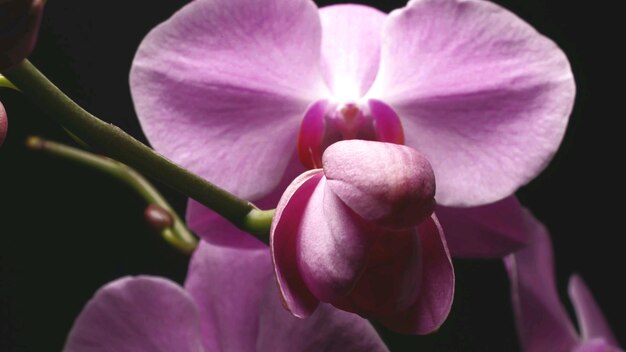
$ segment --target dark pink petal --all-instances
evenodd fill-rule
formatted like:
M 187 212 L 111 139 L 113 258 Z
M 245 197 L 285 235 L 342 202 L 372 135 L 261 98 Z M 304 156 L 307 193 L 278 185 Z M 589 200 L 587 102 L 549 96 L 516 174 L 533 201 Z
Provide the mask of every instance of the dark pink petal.
M 332 302 L 350 292 L 363 271 L 368 259 L 368 251 L 371 240 L 367 233 L 367 224 L 343 203 L 326 185 L 326 179 L 322 177 L 309 199 L 302 214 L 296 234 L 297 238 L 297 264 L 302 278 L 311 292 L 320 300 L 324 302 Z
M 447 207 L 438 205 L 435 212 L 444 229 L 449 250 L 453 258 L 500 258 L 521 249 L 528 241 L 529 235 L 535 225 L 535 221 L 525 208 L 523 208 L 515 196 L 511 196 L 499 201 L 488 205 L 466 208 Z
M 618 346 L 617 341 L 611 329 L 603 315 L 592 294 L 588 287 L 580 276 L 576 275 L 571 276 L 568 287 L 568 292 L 576 312 L 581 333 L 583 340 L 589 340 L 599 338 L 614 346 Z
M 8 121 L 6 113 L 6 111 L 3 106 L 0 102 L 0 147 L 4 141 L 6 137 L 8 126 Z
M 298 266 L 298 236 L 304 212 L 313 193 L 323 176 L 322 170 L 316 169 L 305 172 L 295 179 L 285 191 L 277 206 L 270 234 L 270 247 L 278 284 L 284 305 L 292 314 L 298 317 L 305 317 L 310 315 L 318 305 L 319 301 L 308 289 L 301 276 Z
M 315 4 L 307 0 L 271 0 L 261 3 L 255 0 L 197 0 L 191 2 L 169 19 L 151 31 L 141 44 L 134 60 L 130 77 L 131 89 L 136 110 L 144 131 L 155 149 L 187 169 L 246 199 L 257 199 L 269 193 L 278 183 L 295 149 L 298 126 L 309 103 L 328 95 L 319 68 L 321 40 L 321 25 Z
M 427 160 L 420 154 L 411 148 L 394 144 L 359 140 L 347 140 L 333 144 L 325 152 L 323 158 L 324 172 L 328 180 L 328 185 L 339 198 L 349 207 L 366 220 L 373 222 L 385 227 L 400 229 L 414 226 L 432 213 L 435 205 L 433 197 L 435 190 L 435 182 L 433 172 Z
M 553 351 L 570 351 L 577 343 L 579 338 L 559 298 L 555 283 L 553 253 L 548 232 L 545 227 L 528 213 L 529 223 L 534 223 L 530 236 L 530 243 L 523 249 L 508 256 L 504 260 L 511 283 L 511 293 L 517 328 L 523 350 L 530 352 Z
M 397 314 L 380 319 L 383 324 L 394 331 L 410 334 L 427 334 L 437 330 L 444 322 L 450 311 L 454 296 L 455 277 L 451 259 L 442 230 L 434 214 L 432 217 L 422 222 L 418 227 L 422 251 L 423 270 L 421 278 L 421 285 L 417 302 L 404 311 Z
M 307 169 L 321 168 L 321 162 L 323 150 L 322 148 L 326 129 L 326 120 L 325 116 L 328 105 L 328 100 L 319 100 L 310 105 L 303 116 L 299 131 L 297 145 L 298 155 L 301 162 Z
M 204 240 L 213 244 L 224 246 L 246 248 L 257 248 L 266 247 L 266 245 L 251 235 L 239 230 L 231 223 L 213 211 L 195 201 L 190 199 L 187 206 L 186 219 L 188 226 L 191 229 Z M 305 170 L 295 155 L 291 161 L 278 187 L 273 190 L 270 194 L 258 200 L 253 200 L 255 204 L 262 209 L 275 209 L 284 191 L 293 180 Z
M 574 80 L 567 58 L 556 45 L 518 17 L 492 2 L 479 0 L 412 0 L 405 8 L 394 11 L 388 17 L 384 27 L 380 67 L 377 78 L 367 96 L 385 101 L 396 111 L 402 120 L 407 144 L 425 154 L 432 164 L 437 180 L 437 202 L 448 206 L 470 206 L 491 203 L 508 196 L 543 170 L 559 146 L 572 108 L 575 92 Z
M 2 0 L 0 3 L 0 71 L 6 70 L 19 63 L 29 56 L 35 45 L 37 38 L 43 12 L 45 0 Z
M 399 117 L 393 109 L 386 104 L 376 99 L 369 99 L 367 103 L 373 120 L 373 124 L 375 127 L 377 141 L 399 144 L 404 144 L 405 140 L 403 127 Z
M 264 289 L 268 282 L 272 282 L 272 271 L 271 260 L 267 248 L 247 249 L 223 247 L 217 246 L 201 241 L 191 260 L 188 276 L 185 282 L 185 287 L 198 306 L 200 315 L 202 336 L 208 351 L 254 351 L 259 331 L 258 322 Z
M 335 98 L 342 100 L 355 100 L 363 96 L 367 91 L 376 77 L 379 63 L 382 28 L 386 15 L 378 10 L 367 6 L 352 4 L 341 4 L 321 8 L 319 12 L 322 25 L 322 66 L 325 79 Z
M 191 297 L 177 284 L 169 280 L 156 277 L 140 276 L 134 278 L 128 277 L 117 280 L 101 288 L 87 304 L 73 325 L 64 348 L 64 352 L 137 352 L 170 351 L 192 352 L 215 351 L 212 344 L 203 346 L 198 309 Z
M 380 352 L 388 350 L 369 322 L 354 314 L 339 310 L 327 304 L 321 304 L 310 317 L 303 319 L 294 317 L 281 306 L 275 285 L 271 285 L 266 293 L 259 321 L 259 338 L 256 351 L 318 351 L 329 352 L 362 351 Z

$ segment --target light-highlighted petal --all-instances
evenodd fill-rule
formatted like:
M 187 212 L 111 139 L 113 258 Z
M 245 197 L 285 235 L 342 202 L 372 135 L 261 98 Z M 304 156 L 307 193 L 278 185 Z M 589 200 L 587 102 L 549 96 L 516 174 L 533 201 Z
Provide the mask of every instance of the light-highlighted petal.
M 313 2 L 306 0 L 273 0 L 261 2 L 253 0 L 197 0 L 190 3 L 148 34 L 140 46 L 134 60 L 130 77 L 131 90 L 136 110 L 144 132 L 155 149 L 182 166 L 245 199 L 257 199 L 268 194 L 278 183 L 295 149 L 298 126 L 308 104 L 328 94 L 319 69 L 321 40 L 321 28 L 318 12 Z
M 562 139 L 574 101 L 575 85 L 567 58 L 556 45 L 518 17 L 492 2 L 479 0 L 412 0 L 405 8 L 394 11 L 388 16 L 384 29 L 379 73 L 367 97 L 379 99 L 390 105 L 402 119 L 407 144 L 425 154 L 432 165 L 437 179 L 437 202 L 448 206 L 472 206 L 494 202 L 511 194 L 542 171 L 555 153 Z

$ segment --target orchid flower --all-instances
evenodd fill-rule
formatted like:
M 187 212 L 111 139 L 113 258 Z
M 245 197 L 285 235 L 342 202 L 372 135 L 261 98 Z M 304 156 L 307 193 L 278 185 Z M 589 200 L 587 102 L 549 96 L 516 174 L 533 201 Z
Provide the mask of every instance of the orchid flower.
M 283 309 L 275 289 L 269 253 L 265 250 L 252 251 L 233 248 L 219 248 L 203 241 L 194 254 L 184 288 L 165 278 L 146 276 L 120 278 L 102 287 L 87 304 L 75 322 L 65 344 L 64 352 L 102 352 L 175 351 L 179 352 L 226 351 L 389 351 L 368 322 L 353 314 L 340 311 L 324 304 L 309 320 L 296 319 Z
M 471 227 L 450 225 L 461 232 L 457 234 L 450 232 L 452 255 L 495 257 L 510 253 L 526 241 L 525 233 L 508 226 L 504 217 L 518 223 L 523 211 L 515 199 L 503 199 L 537 175 L 547 164 L 560 144 L 573 103 L 575 87 L 568 60 L 558 47 L 518 17 L 495 4 L 481 0 L 415 0 L 388 15 L 368 6 L 346 4 L 317 8 L 311 0 L 195 0 L 151 31 L 140 45 L 131 69 L 130 82 L 135 107 L 144 132 L 155 149 L 175 162 L 214 183 L 263 207 L 274 207 L 288 184 L 306 168 L 318 166 L 325 147 L 340 139 L 359 138 L 406 144 L 425 155 L 432 166 L 438 183 L 436 198 L 441 207 L 485 206 L 467 215 L 454 208 L 450 212 L 460 216 L 441 216 L 444 228 L 458 219 Z M 237 241 L 225 238 L 223 229 L 233 227 L 192 201 L 188 211 L 188 221 L 206 227 L 204 240 L 241 246 Z M 483 236 L 481 228 L 490 229 Z
M 424 156 L 408 147 L 394 144 L 356 140 L 335 142 L 323 154 L 323 168 L 309 171 L 296 178 L 279 202 L 271 233 L 271 246 L 278 284 L 286 306 L 295 316 L 304 317 L 310 315 L 321 301 L 330 303 L 339 308 L 381 321 L 386 326 L 395 331 L 414 334 L 426 334 L 438 329 L 450 311 L 454 290 L 454 273 L 442 230 L 433 214 L 435 186 L 433 171 Z
M 526 248 L 505 258 L 505 263 L 511 283 L 511 291 L 518 332 L 524 352 L 618 352 L 623 350 L 619 348 L 617 341 L 588 287 L 578 275 L 572 275 L 569 281 L 568 292 L 576 313 L 580 334 L 576 330 L 559 298 L 555 281 L 553 255 L 549 235 L 545 227 L 528 213 L 527 215 L 534 224 L 531 234 L 531 242 Z
M 34 47 L 37 37 L 45 3 L 46 0 L 0 0 L 0 71 L 5 70 L 20 62 L 30 54 Z

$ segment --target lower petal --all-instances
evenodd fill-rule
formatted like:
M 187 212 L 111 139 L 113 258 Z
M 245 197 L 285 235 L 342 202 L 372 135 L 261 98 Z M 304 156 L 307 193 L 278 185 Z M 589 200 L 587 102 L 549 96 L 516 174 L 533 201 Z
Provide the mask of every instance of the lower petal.
M 569 351 L 575 346 L 579 339 L 567 313 L 559 298 L 556 286 L 552 248 L 549 235 L 545 227 L 528 213 L 528 221 L 534 225 L 530 233 L 529 244 L 523 249 L 506 257 L 504 260 L 511 283 L 511 293 L 517 328 L 521 344 L 524 351 Z
M 362 351 L 382 352 L 389 351 L 369 322 L 357 315 L 339 310 L 327 304 L 321 304 L 312 315 L 305 319 L 295 317 L 285 310 L 281 305 L 274 283 L 266 291 L 261 310 L 259 322 L 259 338 L 256 350 L 261 352 L 286 351 L 320 351 L 329 352 Z
M 264 293 L 262 288 L 272 281 L 272 274 L 271 259 L 267 247 L 257 249 L 227 248 L 201 241 L 192 258 L 185 283 L 185 287 L 197 304 L 201 323 L 202 336 L 207 346 L 215 346 L 209 351 L 253 351 L 258 334 L 258 319 L 260 312 L 261 300 Z
M 106 352 L 171 351 L 192 352 L 213 351 L 213 340 L 207 345 L 203 345 L 198 308 L 191 297 L 177 284 L 169 280 L 156 277 L 140 276 L 134 278 L 128 277 L 116 280 L 101 288 L 87 304 L 74 323 L 63 350 L 67 352 Z
M 568 288 L 568 292 L 575 310 L 578 320 L 583 340 L 597 339 L 601 339 L 611 345 L 618 346 L 617 341 L 603 314 L 588 287 L 582 279 L 577 275 L 573 275 L 570 279 Z
M 435 212 L 445 232 L 447 244 L 453 258 L 499 258 L 512 253 L 520 249 L 527 243 L 530 232 L 533 228 L 534 221 L 528 221 L 533 218 L 528 214 L 528 210 L 523 208 L 515 196 L 510 196 L 500 201 L 487 205 L 465 208 L 446 207 L 438 205 Z

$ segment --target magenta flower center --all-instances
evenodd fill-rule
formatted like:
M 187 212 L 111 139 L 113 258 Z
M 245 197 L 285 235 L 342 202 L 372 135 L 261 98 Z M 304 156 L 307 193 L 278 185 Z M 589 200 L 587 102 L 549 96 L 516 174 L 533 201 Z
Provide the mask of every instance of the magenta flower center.
M 381 101 L 371 99 L 364 102 L 354 102 L 354 101 L 339 103 L 320 100 L 310 105 L 305 114 L 299 131 L 298 142 L 298 155 L 303 165 L 309 169 L 320 168 L 322 164 L 322 155 L 325 149 L 332 144 L 341 140 L 358 139 L 385 142 L 399 144 L 404 144 L 404 132 L 398 116 L 393 109 Z

